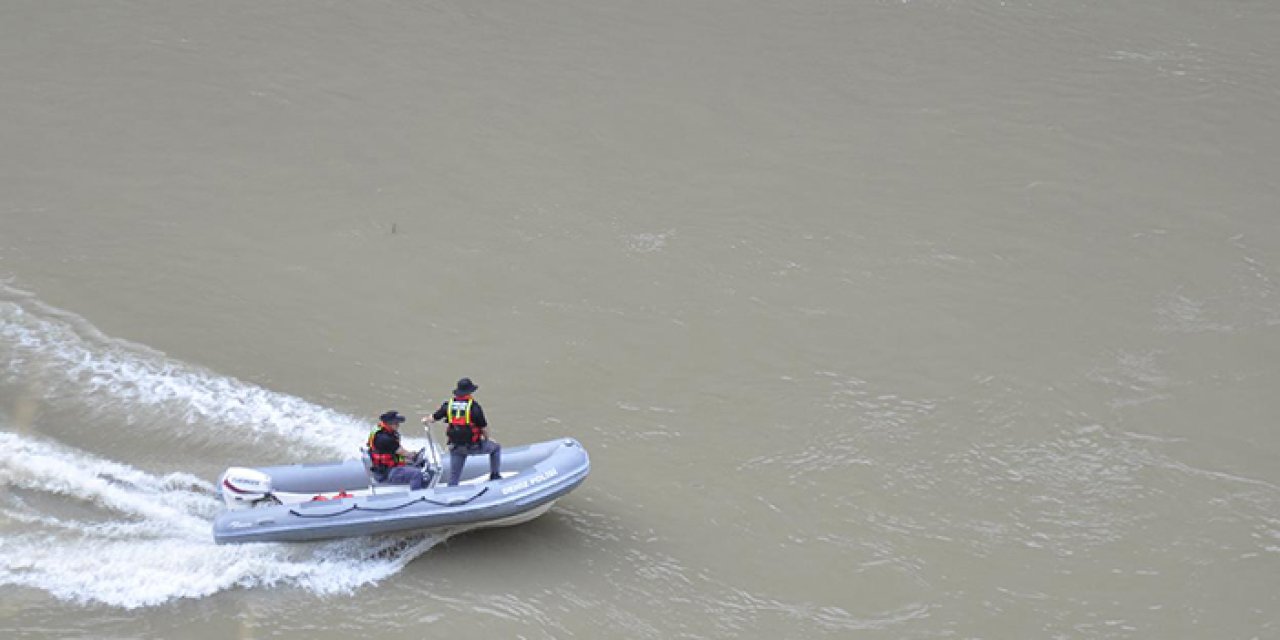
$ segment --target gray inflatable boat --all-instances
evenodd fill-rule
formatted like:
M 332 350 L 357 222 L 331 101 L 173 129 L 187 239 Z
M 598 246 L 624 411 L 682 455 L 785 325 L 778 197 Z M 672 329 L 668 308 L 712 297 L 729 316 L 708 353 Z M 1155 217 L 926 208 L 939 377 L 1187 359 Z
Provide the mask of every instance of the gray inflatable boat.
M 416 530 L 449 528 L 455 532 L 480 527 L 507 526 L 527 521 L 547 511 L 554 502 L 581 484 L 590 471 L 589 457 L 580 443 L 570 437 L 515 447 L 502 447 L 501 480 L 489 480 L 488 456 L 469 456 L 458 487 L 448 487 L 436 481 L 448 475 L 449 464 L 433 444 L 420 451 L 413 461 L 431 475 L 426 487 L 412 492 L 406 484 L 391 485 L 374 482 L 367 457 L 336 462 L 253 468 L 233 467 L 223 473 L 218 482 L 219 493 L 229 509 L 217 516 L 212 527 L 216 543 L 305 541 Z

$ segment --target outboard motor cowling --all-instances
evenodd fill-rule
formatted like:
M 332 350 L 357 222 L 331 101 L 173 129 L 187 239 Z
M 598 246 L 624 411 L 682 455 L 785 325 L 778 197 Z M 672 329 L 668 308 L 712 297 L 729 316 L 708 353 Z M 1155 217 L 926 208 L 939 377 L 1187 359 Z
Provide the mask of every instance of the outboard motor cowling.
M 219 490 L 226 505 L 229 509 L 244 509 L 253 507 L 263 503 L 278 504 L 271 492 L 272 487 L 271 476 L 255 469 L 248 468 L 232 467 L 223 473 L 219 486 Z

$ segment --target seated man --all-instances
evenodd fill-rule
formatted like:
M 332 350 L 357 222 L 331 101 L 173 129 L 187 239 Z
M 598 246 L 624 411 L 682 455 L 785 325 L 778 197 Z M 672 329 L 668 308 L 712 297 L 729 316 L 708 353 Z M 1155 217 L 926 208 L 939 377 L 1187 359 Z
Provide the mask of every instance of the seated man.
M 369 434 L 368 447 L 372 463 L 371 471 L 377 481 L 390 484 L 409 484 L 411 490 L 421 489 L 428 484 L 429 480 L 420 468 L 408 465 L 407 461 L 415 455 L 401 446 L 399 427 L 406 419 L 393 409 L 381 415 L 378 428 Z

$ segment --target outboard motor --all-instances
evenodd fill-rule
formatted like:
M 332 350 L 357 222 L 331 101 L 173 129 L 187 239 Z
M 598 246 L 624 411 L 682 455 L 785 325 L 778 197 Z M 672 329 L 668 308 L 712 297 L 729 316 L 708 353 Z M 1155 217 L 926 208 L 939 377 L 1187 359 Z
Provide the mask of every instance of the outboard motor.
M 271 493 L 272 486 L 271 477 L 267 474 L 252 468 L 233 467 L 226 470 L 220 479 L 219 491 L 227 508 L 233 510 L 246 509 L 258 506 L 279 504 L 278 500 Z

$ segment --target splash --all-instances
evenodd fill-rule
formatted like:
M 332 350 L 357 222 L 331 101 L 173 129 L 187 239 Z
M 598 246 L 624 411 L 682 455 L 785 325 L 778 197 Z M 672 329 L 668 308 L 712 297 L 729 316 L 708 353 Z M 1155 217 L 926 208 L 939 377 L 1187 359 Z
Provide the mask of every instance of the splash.
M 275 392 L 169 358 L 153 349 L 104 335 L 81 317 L 49 306 L 21 291 L 0 283 L 0 384 L 32 390 L 46 403 L 74 409 L 86 419 L 128 421 L 133 429 L 148 428 L 171 431 L 175 422 L 187 428 L 178 435 L 188 440 L 216 439 L 231 433 L 241 438 L 283 437 L 341 455 L 351 455 L 351 443 L 360 441 L 368 430 L 363 421 L 292 396 Z
M 94 457 L 56 443 L 0 431 L 0 486 L 5 489 L 0 505 L 0 548 L 0 586 L 20 586 L 45 590 L 56 598 L 87 604 L 101 603 L 130 609 L 161 604 L 179 598 L 201 598 L 227 589 L 291 586 L 321 594 L 346 593 L 389 577 L 449 535 L 448 531 L 397 537 L 357 538 L 324 543 L 215 545 L 210 534 L 211 518 L 221 508 L 208 482 L 183 473 L 153 475 L 120 463 Z
M 386 579 L 453 533 L 439 532 L 301 544 L 215 545 L 211 535 L 212 518 L 222 509 L 210 482 L 185 472 L 153 473 L 20 428 L 33 417 L 19 413 L 0 420 L 0 560 L 0 586 L 40 589 L 61 600 L 134 609 L 241 588 L 293 587 L 324 595 L 347 592 Z M 105 336 L 81 317 L 49 307 L 25 293 L 0 284 L 0 390 L 38 390 L 40 403 L 87 413 L 140 428 L 138 414 L 158 416 L 156 428 L 170 428 L 176 418 L 190 427 L 183 437 L 281 437 L 346 454 L 366 429 L 359 420 L 311 403 L 179 362 L 144 346 Z

